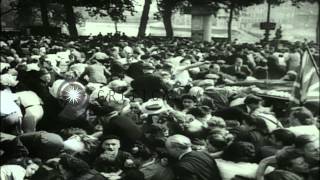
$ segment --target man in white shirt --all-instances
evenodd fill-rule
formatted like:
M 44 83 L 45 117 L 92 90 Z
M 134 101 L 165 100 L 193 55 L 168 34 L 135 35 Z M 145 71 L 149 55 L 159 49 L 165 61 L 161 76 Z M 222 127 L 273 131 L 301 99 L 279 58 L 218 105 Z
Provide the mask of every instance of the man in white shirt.
M 180 61 L 180 66 L 176 67 L 175 66 L 174 72 L 175 70 L 174 74 L 175 78 L 174 79 L 176 83 L 180 83 L 181 86 L 185 86 L 190 82 L 192 81 L 188 70 L 194 68 L 207 64 L 209 63 L 207 62 L 199 62 L 192 64 L 191 63 L 191 59 L 187 57 L 186 57 Z
M 0 83 L 1 87 L 0 96 L 0 110 L 1 130 L 2 132 L 13 133 L 20 133 L 22 114 L 21 110 L 20 108 L 16 102 L 17 98 L 11 91 L 9 87 L 9 86 L 13 86 L 17 85 L 13 82 L 10 82 L 15 80 L 9 78 L 13 78 L 7 74 L 4 75 L 1 75 Z

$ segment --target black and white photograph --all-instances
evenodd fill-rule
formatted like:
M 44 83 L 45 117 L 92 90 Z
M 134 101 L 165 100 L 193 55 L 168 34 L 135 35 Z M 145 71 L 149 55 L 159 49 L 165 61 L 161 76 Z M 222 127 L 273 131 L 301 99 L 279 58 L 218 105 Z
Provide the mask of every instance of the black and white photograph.
M 320 39 L 320 0 L 1 0 L 0 67 L 0 180 L 318 180 L 320 172 L 320 63 L 319 59 Z

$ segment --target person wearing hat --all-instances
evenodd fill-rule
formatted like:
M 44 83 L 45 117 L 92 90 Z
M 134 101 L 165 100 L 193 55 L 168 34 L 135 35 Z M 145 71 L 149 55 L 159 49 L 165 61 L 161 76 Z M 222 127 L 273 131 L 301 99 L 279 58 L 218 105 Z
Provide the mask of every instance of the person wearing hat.
M 123 112 L 129 105 L 129 99 L 124 97 L 120 94 L 114 92 L 107 87 L 105 88 L 96 89 L 91 95 L 90 98 L 90 107 L 97 116 L 101 120 L 101 124 L 103 128 L 103 135 L 110 135 L 110 134 L 118 136 L 123 144 L 122 145 L 123 148 L 129 148 L 138 140 L 142 137 L 142 132 L 138 125 L 128 116 Z
M 133 90 L 133 92 L 137 97 L 141 98 L 145 101 L 146 101 L 152 98 L 163 98 L 166 94 L 168 91 L 169 86 L 162 80 L 162 78 L 153 74 L 155 69 L 152 64 L 148 63 L 144 63 L 143 66 L 143 75 L 140 76 L 135 79 L 131 82 L 131 86 Z
M 287 74 L 282 77 L 281 80 L 288 81 L 295 81 L 297 76 L 298 76 L 297 72 L 293 71 L 288 71 Z
M 165 145 L 169 155 L 178 160 L 173 166 L 173 171 L 177 179 L 190 180 L 211 180 L 213 179 L 220 180 L 221 178 L 217 165 L 215 160 L 211 158 L 209 154 L 205 152 L 199 151 L 192 151 L 192 145 L 191 141 L 188 137 L 181 135 L 178 134 L 171 136 L 166 140 Z
M 129 86 L 127 82 L 122 80 L 116 79 L 118 80 L 115 80 L 111 81 L 108 85 L 109 88 L 115 92 L 118 93 L 122 94 L 123 93 L 126 91 L 127 91 L 128 87 Z
M 94 162 L 94 165 L 95 169 L 102 173 L 102 175 L 108 178 L 114 176 L 125 176 L 126 172 L 136 166 L 134 162 L 134 160 L 132 156 L 129 152 L 127 152 L 120 150 L 120 138 L 114 135 L 108 135 L 103 137 L 103 141 L 101 144 L 102 153 L 97 158 Z

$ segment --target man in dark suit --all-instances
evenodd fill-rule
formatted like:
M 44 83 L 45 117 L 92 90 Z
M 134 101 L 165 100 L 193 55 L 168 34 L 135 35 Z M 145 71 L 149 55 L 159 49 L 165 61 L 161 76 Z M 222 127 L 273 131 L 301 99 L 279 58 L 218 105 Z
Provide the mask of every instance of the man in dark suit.
M 223 109 L 217 110 L 214 114 L 214 115 L 222 118 L 225 120 L 236 120 L 242 123 L 243 119 L 247 118 L 250 115 L 258 108 L 260 107 L 263 100 L 259 97 L 254 95 L 248 95 L 245 99 L 243 104 L 232 107 L 228 107 Z
M 239 73 L 244 73 L 248 76 L 252 75 L 252 71 L 250 69 L 247 65 L 243 65 L 243 60 L 240 58 L 236 58 L 235 63 L 235 64 L 226 68 L 225 68 L 224 72 L 230 75 L 234 76 Z
M 181 135 L 173 135 L 168 138 L 165 144 L 169 154 L 178 160 L 173 167 L 173 171 L 177 180 L 220 180 L 221 178 L 218 168 L 215 161 L 210 157 L 210 155 L 204 152 L 196 151 L 192 151 L 191 146 L 191 142 L 189 138 L 185 136 Z
M 133 92 L 135 96 L 134 97 L 142 98 L 144 102 L 152 98 L 162 98 L 167 94 L 169 87 L 162 79 L 162 78 L 157 76 L 153 74 L 155 70 L 155 68 L 152 64 L 148 63 L 144 63 L 143 66 L 143 75 L 140 76 L 131 82 L 131 86 L 133 90 Z

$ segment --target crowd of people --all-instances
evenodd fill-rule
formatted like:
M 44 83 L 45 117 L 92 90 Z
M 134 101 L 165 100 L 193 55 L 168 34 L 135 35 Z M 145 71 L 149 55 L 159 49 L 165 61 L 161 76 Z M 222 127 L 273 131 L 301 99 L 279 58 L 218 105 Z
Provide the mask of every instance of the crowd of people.
M 264 98 L 255 93 L 258 88 L 253 86 L 230 88 L 229 84 L 240 82 L 251 82 L 263 79 L 293 82 L 298 75 L 305 42 L 288 43 L 276 48 L 267 44 L 240 44 L 236 42 L 195 42 L 186 38 L 169 39 L 157 37 L 136 38 L 118 34 L 114 35 L 84 37 L 74 40 L 64 36 L 35 36 L 9 35 L 0 37 L 1 55 L 1 104 L 0 169 L 1 180 L 117 180 L 237 180 L 241 179 L 274 180 L 315 180 L 319 178 L 319 102 L 287 107 L 285 116 L 279 116 L 272 105 L 266 106 Z M 316 53 L 316 48 L 309 47 Z

